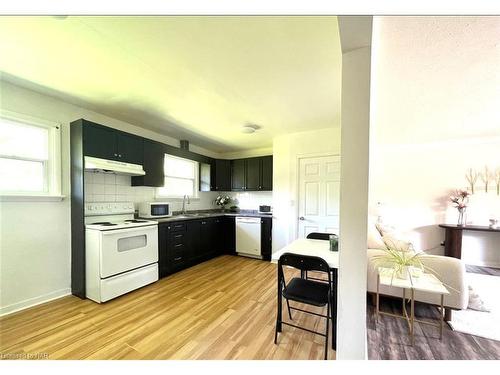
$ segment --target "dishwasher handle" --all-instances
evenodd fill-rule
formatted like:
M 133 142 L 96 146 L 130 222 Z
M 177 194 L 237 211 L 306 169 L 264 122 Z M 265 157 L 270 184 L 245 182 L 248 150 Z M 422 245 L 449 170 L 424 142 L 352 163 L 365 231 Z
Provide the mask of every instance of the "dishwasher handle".
M 236 223 L 241 223 L 256 224 L 260 224 L 261 222 L 260 218 L 252 217 L 236 217 Z

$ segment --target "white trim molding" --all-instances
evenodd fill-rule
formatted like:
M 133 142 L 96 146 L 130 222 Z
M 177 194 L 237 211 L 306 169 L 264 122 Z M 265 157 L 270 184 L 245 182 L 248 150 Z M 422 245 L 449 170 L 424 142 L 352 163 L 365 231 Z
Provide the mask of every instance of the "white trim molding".
M 0 316 L 2 316 L 10 314 L 38 305 L 57 299 L 70 295 L 71 295 L 71 290 L 72 289 L 68 288 L 63 289 L 48 293 L 44 295 L 39 296 L 15 303 L 10 305 L 0 307 Z
M 0 195 L 0 202 L 55 202 L 62 201 L 67 196 L 59 195 Z

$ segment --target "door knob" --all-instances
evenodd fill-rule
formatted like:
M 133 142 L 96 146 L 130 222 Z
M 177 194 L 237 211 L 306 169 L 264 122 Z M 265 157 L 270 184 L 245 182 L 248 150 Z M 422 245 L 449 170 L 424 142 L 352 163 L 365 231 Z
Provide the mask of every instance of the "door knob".
M 306 219 L 302 216 L 298 218 L 300 219 L 298 220 L 302 220 L 302 221 Z

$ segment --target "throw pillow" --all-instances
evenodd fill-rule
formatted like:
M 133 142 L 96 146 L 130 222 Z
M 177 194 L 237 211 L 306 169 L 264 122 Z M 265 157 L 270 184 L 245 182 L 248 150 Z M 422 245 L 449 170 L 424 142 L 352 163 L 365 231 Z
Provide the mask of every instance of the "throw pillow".
M 387 234 L 382 237 L 382 239 L 386 247 L 394 249 L 403 252 L 408 252 L 410 251 L 415 253 L 414 248 L 411 242 L 403 240 L 398 238 L 392 234 Z
M 478 293 L 469 285 L 469 296 L 468 309 L 484 312 L 490 312 L 491 310 L 490 308 L 486 306 L 484 302 L 480 297 Z
M 385 249 L 385 245 L 383 241 L 381 236 L 374 225 L 370 225 L 368 229 L 367 242 L 367 248 L 370 249 Z

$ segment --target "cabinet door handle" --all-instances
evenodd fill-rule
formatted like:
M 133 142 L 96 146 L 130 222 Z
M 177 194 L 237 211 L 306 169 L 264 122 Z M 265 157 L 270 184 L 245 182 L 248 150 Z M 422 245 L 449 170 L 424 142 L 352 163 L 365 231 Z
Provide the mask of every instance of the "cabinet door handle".
M 173 259 L 175 260 L 173 261 L 177 261 L 182 259 L 182 257 L 178 257 Z
M 173 237 L 178 238 L 179 238 L 183 236 L 182 234 L 178 234 L 180 235 L 176 235 Z
M 180 247 L 184 245 L 182 244 L 178 244 L 174 245 L 174 247 Z
M 123 156 L 120 154 L 117 156 L 121 158 Z
M 202 221 L 202 225 L 205 225 L 206 223 L 207 222 Z
M 116 153 L 114 153 L 114 156 L 117 157 L 119 155 Z

